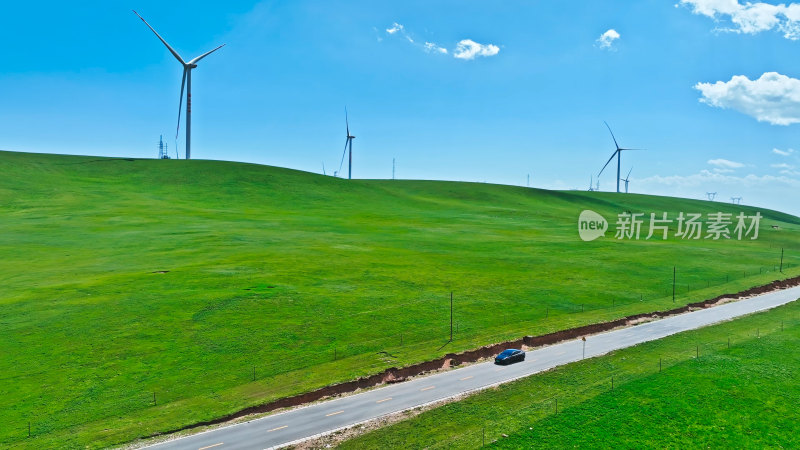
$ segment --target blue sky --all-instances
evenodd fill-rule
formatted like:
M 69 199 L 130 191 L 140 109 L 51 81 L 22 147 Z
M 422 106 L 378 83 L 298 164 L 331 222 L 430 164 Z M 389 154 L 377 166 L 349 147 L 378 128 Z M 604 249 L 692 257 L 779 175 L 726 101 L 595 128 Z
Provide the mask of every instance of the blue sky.
M 746 203 L 800 214 L 800 145 L 796 143 L 800 118 L 800 4 L 741 3 L 736 0 L 608 1 L 561 2 L 538 0 L 479 1 L 229 1 L 223 2 L 87 1 L 76 4 L 49 2 L 5 4 L 0 19 L 0 38 L 5 43 L 0 71 L 0 148 L 19 151 L 155 158 L 160 134 L 174 150 L 181 67 L 130 9 L 136 9 L 187 60 L 225 42 L 227 46 L 201 62 L 193 74 L 193 158 L 254 162 L 317 172 L 338 170 L 345 139 L 344 109 L 347 105 L 354 135 L 354 178 L 389 178 L 396 157 L 398 178 L 460 180 L 525 185 L 528 173 L 533 187 L 584 190 L 615 149 L 603 122 L 608 120 L 622 146 L 643 147 L 648 151 L 623 153 L 623 175 L 632 167 L 630 191 L 698 198 L 713 190 L 724 202 L 741 195 Z M 614 189 L 616 167 L 609 167 L 600 179 L 601 191 Z M 182 154 L 183 136 L 176 143 Z

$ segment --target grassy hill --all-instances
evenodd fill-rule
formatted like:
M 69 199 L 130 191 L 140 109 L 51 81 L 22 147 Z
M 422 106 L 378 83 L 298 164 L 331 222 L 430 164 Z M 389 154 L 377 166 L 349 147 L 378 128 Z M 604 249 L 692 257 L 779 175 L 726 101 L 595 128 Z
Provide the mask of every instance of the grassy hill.
M 0 398 L 0 444 L 35 448 L 105 446 L 225 415 L 241 408 L 378 371 L 509 338 L 542 333 L 672 306 L 672 266 L 678 266 L 678 305 L 774 280 L 781 247 L 786 248 L 787 275 L 800 273 L 800 218 L 764 209 L 759 240 L 615 240 L 612 233 L 594 242 L 582 242 L 577 235 L 577 216 L 584 208 L 599 212 L 612 222 L 620 212 L 722 212 L 755 214 L 756 209 L 743 206 L 631 194 L 550 191 L 474 183 L 340 179 L 267 166 L 212 161 L 136 160 L 0 152 Z M 455 340 L 449 344 L 449 291 L 454 291 Z

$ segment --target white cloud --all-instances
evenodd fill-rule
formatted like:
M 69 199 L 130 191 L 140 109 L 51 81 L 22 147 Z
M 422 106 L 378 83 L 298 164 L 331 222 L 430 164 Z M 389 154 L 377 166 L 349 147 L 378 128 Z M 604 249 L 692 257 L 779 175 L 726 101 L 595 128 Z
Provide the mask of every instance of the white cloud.
M 438 46 L 437 44 L 430 42 L 425 42 L 424 47 L 426 51 L 431 52 L 436 52 L 444 54 L 448 54 L 448 50 L 446 48 Z
M 595 42 L 598 47 L 604 49 L 612 49 L 614 42 L 620 38 L 620 34 L 614 29 L 609 29 L 600 36 Z
M 795 168 L 794 166 L 784 163 L 781 163 L 777 164 L 772 164 L 771 167 L 781 169 L 790 170 Z
M 702 93 L 700 101 L 714 107 L 736 110 L 755 118 L 761 122 L 767 122 L 774 125 L 789 125 L 795 123 L 800 123 L 800 80 L 774 72 L 767 72 L 755 80 L 751 80 L 747 77 L 742 75 L 733 76 L 729 82 L 718 81 L 714 83 L 698 83 L 693 87 Z
M 478 56 L 483 56 L 485 57 L 497 55 L 500 50 L 498 46 L 491 44 L 480 44 L 470 39 L 464 39 L 458 43 L 453 56 L 458 59 L 471 60 Z
M 794 153 L 793 149 L 782 150 L 775 148 L 773 148 L 772 153 L 783 156 L 789 156 Z
M 684 176 L 680 175 L 666 176 L 660 176 L 658 175 L 638 180 L 641 183 L 650 182 L 665 185 L 689 187 L 699 186 L 705 183 L 718 183 L 728 185 L 742 185 L 746 187 L 750 187 L 774 183 L 779 183 L 794 187 L 800 187 L 800 180 L 787 177 L 778 177 L 771 175 L 767 175 L 759 176 L 754 174 L 750 174 L 745 176 L 735 176 L 715 173 L 707 170 L 702 170 L 698 173 Z
M 455 58 L 467 60 L 471 60 L 478 56 L 492 56 L 499 53 L 500 48 L 492 44 L 480 44 L 470 39 L 464 39 L 458 43 L 452 54 Z M 411 33 L 409 33 L 401 23 L 394 22 L 391 27 L 386 28 L 386 33 L 390 35 L 395 35 L 402 36 L 410 43 L 421 48 L 428 53 L 447 55 L 452 53 L 445 47 L 433 42 L 425 41 L 424 44 L 416 42 Z M 377 40 L 381 41 L 380 36 Z
M 730 21 L 731 26 L 719 28 L 720 30 L 738 33 L 753 34 L 774 29 L 782 33 L 785 38 L 792 40 L 800 40 L 800 4 L 796 3 L 784 4 L 772 4 L 761 2 L 749 2 L 741 3 L 737 0 L 680 0 L 680 4 L 690 7 L 694 14 L 703 15 L 718 21 L 722 19 Z
M 716 166 L 722 169 L 734 169 L 744 167 L 744 164 L 741 163 L 720 158 L 720 159 L 707 160 L 708 164 Z
M 413 38 L 406 32 L 405 27 L 401 24 L 394 22 L 392 26 L 386 29 L 386 32 L 391 35 L 397 34 L 403 36 L 408 42 L 413 43 L 415 42 Z
M 392 34 L 396 33 L 396 32 L 404 30 L 404 26 L 396 22 L 391 26 L 391 27 L 386 29 L 386 33 Z

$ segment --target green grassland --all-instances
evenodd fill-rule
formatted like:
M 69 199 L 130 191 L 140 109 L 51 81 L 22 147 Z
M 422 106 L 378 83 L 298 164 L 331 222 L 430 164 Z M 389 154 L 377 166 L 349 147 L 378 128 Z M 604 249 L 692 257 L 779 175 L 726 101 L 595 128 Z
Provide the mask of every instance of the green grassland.
M 800 303 L 795 302 L 773 310 L 698 330 L 683 333 L 565 366 L 480 393 L 457 403 L 449 404 L 345 442 L 340 448 L 476 448 L 484 446 L 504 448 L 800 448 L 800 415 L 797 410 L 800 395 L 797 374 L 800 369 Z
M 728 204 L 630 194 L 552 191 L 474 183 L 340 179 L 267 166 L 212 161 L 134 160 L 0 152 L 0 425 L 0 447 L 103 447 L 219 417 L 246 407 L 377 372 L 506 339 L 538 334 L 700 300 L 800 273 L 800 218 L 763 209 L 759 240 L 615 240 L 612 233 L 591 243 L 577 237 L 577 216 L 583 208 L 597 211 L 612 221 L 620 212 L 722 212 L 755 214 L 756 209 Z M 456 334 L 449 344 L 449 292 L 454 292 Z M 672 301 L 672 266 L 678 270 L 678 298 Z M 774 272 L 785 247 L 786 274 Z

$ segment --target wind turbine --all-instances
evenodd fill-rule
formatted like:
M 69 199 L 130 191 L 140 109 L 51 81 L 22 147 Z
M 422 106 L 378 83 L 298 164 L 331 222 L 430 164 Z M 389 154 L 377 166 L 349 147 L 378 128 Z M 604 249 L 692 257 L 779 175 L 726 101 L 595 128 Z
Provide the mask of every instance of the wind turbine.
M 593 177 L 594 176 L 590 175 L 590 182 L 588 191 L 590 192 L 594 191 L 593 182 Z
M 717 192 L 707 192 L 706 194 L 708 198 L 709 201 L 714 201 L 715 198 L 717 194 Z
M 349 156 L 348 175 L 348 179 L 351 179 L 352 175 L 352 142 L 355 137 L 350 134 L 349 128 L 349 124 L 347 112 L 345 108 L 346 116 L 346 141 L 342 158 L 340 165 L 339 172 L 341 172 L 341 168 L 343 164 L 344 157 L 347 152 L 349 146 Z
M 626 178 L 625 178 L 621 180 L 625 182 L 625 193 L 628 193 L 629 179 L 630 174 L 632 171 L 632 166 L 627 175 Z
M 615 143 L 616 149 L 605 165 L 603 167 L 598 175 L 598 178 L 604 170 L 615 156 L 617 157 L 617 185 L 616 192 L 619 193 L 620 191 L 620 183 L 621 156 L 621 152 L 624 151 L 639 150 L 643 149 L 637 149 L 621 148 L 618 144 L 609 125 L 604 120 L 604 122 L 609 130 Z
M 187 98 L 186 102 L 187 106 L 186 117 L 186 152 L 185 159 L 190 159 L 191 149 L 191 73 L 192 69 L 196 68 L 199 61 L 224 46 L 223 44 L 187 62 L 183 60 L 179 54 L 134 10 L 133 12 L 141 19 L 167 48 L 172 54 L 183 66 L 183 78 L 181 84 L 181 92 L 179 102 L 178 124 L 176 130 L 176 139 L 179 132 L 181 109 L 183 101 L 183 93 L 185 87 L 187 94 Z

